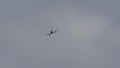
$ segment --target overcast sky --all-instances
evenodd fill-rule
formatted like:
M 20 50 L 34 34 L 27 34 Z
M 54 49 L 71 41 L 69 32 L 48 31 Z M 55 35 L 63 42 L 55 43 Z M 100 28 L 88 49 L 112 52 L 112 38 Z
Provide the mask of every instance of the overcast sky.
M 120 1 L 118 0 L 0 0 L 0 68 L 120 68 L 120 36 L 120 12 L 119 5 Z M 58 29 L 60 30 L 53 35 L 49 37 L 45 35 L 52 29 Z

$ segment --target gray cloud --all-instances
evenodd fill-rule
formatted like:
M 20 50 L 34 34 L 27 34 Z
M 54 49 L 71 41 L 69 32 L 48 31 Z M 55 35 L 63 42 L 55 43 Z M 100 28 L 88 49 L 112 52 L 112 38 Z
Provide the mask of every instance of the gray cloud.
M 96 0 L 89 0 L 91 1 L 83 0 L 79 1 L 75 0 L 76 1 L 58 0 L 60 1 L 52 0 L 51 1 L 43 0 L 45 1 L 39 0 L 7 0 L 5 1 L 1 1 L 2 3 L 0 7 L 1 10 L 0 15 L 0 34 L 0 58 L 0 67 L 3 68 L 57 68 L 107 68 L 120 67 L 119 65 L 120 61 L 119 48 L 120 50 L 119 43 L 119 32 L 119 28 L 113 27 L 117 25 L 119 26 L 119 20 L 114 18 L 118 18 L 119 14 L 117 15 L 118 12 L 113 10 L 117 10 L 119 11 L 117 4 L 118 2 L 115 0 L 114 2 L 106 0 Z M 46 37 L 44 34 L 48 33 L 50 29 L 55 29 L 58 28 L 59 30 L 56 34 L 51 37 Z M 115 3 L 115 5 L 111 5 L 111 3 Z

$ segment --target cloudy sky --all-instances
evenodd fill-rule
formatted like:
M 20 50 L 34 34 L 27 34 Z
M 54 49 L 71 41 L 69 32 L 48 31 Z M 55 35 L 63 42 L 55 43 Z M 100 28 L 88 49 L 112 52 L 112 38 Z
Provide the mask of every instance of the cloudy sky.
M 120 68 L 120 36 L 120 22 L 120 12 L 119 5 L 120 1 L 118 0 L 0 0 L 0 68 Z M 52 29 L 59 29 L 59 31 L 55 34 L 49 37 L 44 35 L 47 33 Z

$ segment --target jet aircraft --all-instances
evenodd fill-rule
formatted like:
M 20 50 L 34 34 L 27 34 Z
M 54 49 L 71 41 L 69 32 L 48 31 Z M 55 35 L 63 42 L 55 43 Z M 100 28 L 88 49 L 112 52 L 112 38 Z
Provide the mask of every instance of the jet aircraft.
M 45 35 L 49 36 L 57 32 L 59 30 L 56 29 L 55 31 L 51 30 L 50 33 L 49 33 Z

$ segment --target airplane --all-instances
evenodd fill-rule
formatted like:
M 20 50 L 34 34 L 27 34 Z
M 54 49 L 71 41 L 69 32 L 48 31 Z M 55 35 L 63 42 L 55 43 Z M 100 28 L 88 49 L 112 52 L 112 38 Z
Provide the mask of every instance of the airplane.
M 49 36 L 57 32 L 59 30 L 56 29 L 55 31 L 51 30 L 49 34 L 47 34 L 45 35 Z

